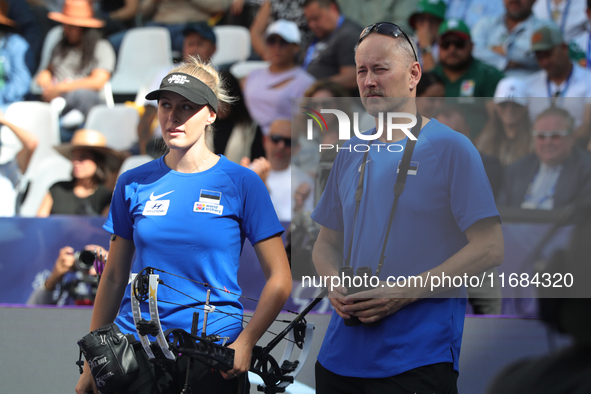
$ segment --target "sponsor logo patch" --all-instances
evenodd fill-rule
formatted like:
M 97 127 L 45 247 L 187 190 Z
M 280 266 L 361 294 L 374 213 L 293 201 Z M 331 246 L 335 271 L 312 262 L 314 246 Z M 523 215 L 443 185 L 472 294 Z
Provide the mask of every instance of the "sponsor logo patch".
M 196 212 L 210 213 L 218 215 L 222 215 L 223 211 L 223 206 L 221 205 L 209 203 L 202 202 L 198 201 L 199 202 L 195 202 L 193 211 Z

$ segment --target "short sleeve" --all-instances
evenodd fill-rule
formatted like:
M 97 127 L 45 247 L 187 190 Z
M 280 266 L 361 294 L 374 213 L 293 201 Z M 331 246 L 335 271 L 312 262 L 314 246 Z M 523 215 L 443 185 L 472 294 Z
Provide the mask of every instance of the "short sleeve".
M 108 216 L 103 228 L 110 233 L 115 234 L 129 240 L 133 240 L 133 220 L 130 211 L 130 203 L 129 203 L 131 192 L 133 189 L 132 185 L 126 185 L 126 178 L 123 174 L 118 180 L 112 197 L 111 204 Z
M 97 64 L 94 69 L 101 69 L 106 71 L 112 74 L 114 70 L 115 66 L 115 53 L 111 45 L 108 41 L 104 40 L 100 40 L 97 44 L 95 50 L 95 59 L 97 60 Z
M 471 225 L 484 218 L 499 216 L 496 206 L 493 193 L 480 154 L 467 138 L 457 133 L 452 144 L 440 151 L 443 158 L 443 163 L 449 163 L 446 173 L 449 190 L 451 207 L 455 220 L 462 232 L 466 231 Z
M 339 153 L 336 158 L 328 178 L 327 184 L 315 209 L 311 216 L 312 219 L 321 225 L 335 231 L 344 232 L 344 225 L 342 213 L 342 206 L 338 186 L 340 155 Z
M 278 218 L 272 203 L 268 190 L 260 177 L 249 169 L 242 181 L 242 199 L 243 197 L 242 214 L 243 218 L 242 229 L 253 246 L 260 241 L 275 235 L 283 233 L 284 230 Z

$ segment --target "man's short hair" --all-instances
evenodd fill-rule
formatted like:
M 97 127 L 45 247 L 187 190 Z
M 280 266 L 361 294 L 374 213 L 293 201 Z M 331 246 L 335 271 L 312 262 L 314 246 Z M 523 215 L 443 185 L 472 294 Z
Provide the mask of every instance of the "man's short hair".
M 534 123 L 540 119 L 544 117 L 553 115 L 561 117 L 565 121 L 567 126 L 567 130 L 572 133 L 574 130 L 574 123 L 575 125 L 574 119 L 570 113 L 564 109 L 554 106 L 552 106 L 539 114 L 536 118 Z
M 413 40 L 407 40 L 402 36 L 396 37 L 392 37 L 387 35 L 383 35 L 395 41 L 396 48 L 396 52 L 402 52 L 404 58 L 408 64 L 412 63 L 412 62 L 416 61 L 415 54 L 419 52 Z M 359 43 L 357 43 L 354 48 L 354 53 L 356 53 L 359 45 Z M 372 32 L 368 36 L 380 33 Z
M 339 5 L 336 0 L 305 0 L 302 6 L 302 8 L 304 8 L 313 3 L 318 3 L 319 6 L 323 8 L 329 8 L 331 4 L 334 4 L 337 8 L 337 9 L 340 13 L 340 9 Z

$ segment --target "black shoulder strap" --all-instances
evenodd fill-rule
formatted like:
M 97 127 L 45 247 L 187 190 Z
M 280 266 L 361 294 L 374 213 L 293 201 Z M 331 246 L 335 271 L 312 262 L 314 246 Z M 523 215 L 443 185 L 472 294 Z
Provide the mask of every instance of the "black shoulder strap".
M 378 276 L 383 266 L 385 257 L 384 255 L 394 215 L 399 198 L 403 191 L 413 152 L 416 144 L 416 140 L 408 139 L 401 163 L 398 168 L 398 174 L 394 188 L 395 196 L 386 233 L 384 241 L 381 255 L 375 275 Z M 351 257 L 355 226 L 359 208 L 363 193 L 363 186 L 366 166 L 369 149 L 365 152 L 360 169 L 360 175 L 357 189 L 355 195 L 356 205 L 353 224 L 347 257 L 343 264 L 346 266 L 351 266 Z M 417 121 L 416 125 L 412 128 L 411 133 L 418 139 L 422 125 L 422 118 L 418 112 L 416 115 Z

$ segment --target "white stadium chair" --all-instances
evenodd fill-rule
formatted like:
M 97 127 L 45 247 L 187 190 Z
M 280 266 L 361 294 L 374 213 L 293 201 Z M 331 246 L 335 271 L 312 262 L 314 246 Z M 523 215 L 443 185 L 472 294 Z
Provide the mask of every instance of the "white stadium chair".
M 241 26 L 231 26 L 214 26 L 213 30 L 216 36 L 217 44 L 217 49 L 212 58 L 212 63 L 217 66 L 219 66 L 247 60 L 251 52 L 251 39 L 249 30 L 245 27 Z
M 233 64 L 230 68 L 230 73 L 237 79 L 241 79 L 247 77 L 251 72 L 255 70 L 268 68 L 270 63 L 265 61 L 240 61 Z
M 50 104 L 41 102 L 30 101 L 13 103 L 8 107 L 5 115 L 8 121 L 38 137 L 38 145 L 32 156 L 25 174 L 25 178 L 30 179 L 32 174 L 39 168 L 43 159 L 47 157 L 59 155 L 53 148 L 60 144 L 60 140 L 58 122 L 56 114 L 50 109 Z M 16 137 L 7 127 L 3 127 L 1 134 L 4 145 L 4 136 L 8 137 L 13 141 Z M 23 147 L 17 139 L 18 143 L 17 152 Z
M 139 121 L 139 114 L 135 108 L 125 106 L 124 104 L 116 104 L 111 108 L 106 105 L 97 105 L 91 109 L 86 119 L 85 128 L 98 131 L 105 135 L 109 147 L 116 150 L 126 150 L 132 147 L 134 143 L 138 141 L 137 132 L 137 128 Z
M 130 29 L 124 36 L 119 52 L 117 65 L 116 69 L 111 78 L 111 86 L 113 94 L 126 94 L 135 95 L 142 85 L 146 84 L 148 80 L 156 71 L 167 67 L 172 68 L 172 58 L 170 33 L 166 28 L 160 27 L 143 27 Z
M 66 181 L 71 179 L 72 165 L 71 161 L 58 154 L 59 155 L 44 158 L 40 164 L 37 171 L 35 171 L 30 179 L 30 185 L 26 196 L 20 208 L 20 215 L 27 217 L 35 217 L 42 202 L 50 187 L 54 184 L 61 181 Z
M 153 156 L 147 155 L 133 155 L 135 156 L 130 156 L 126 159 L 125 159 L 120 168 L 119 172 L 119 176 L 124 173 L 124 172 L 154 160 Z

